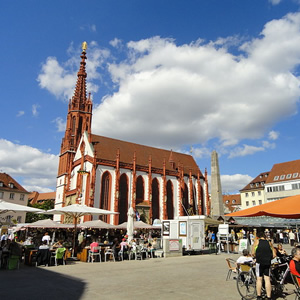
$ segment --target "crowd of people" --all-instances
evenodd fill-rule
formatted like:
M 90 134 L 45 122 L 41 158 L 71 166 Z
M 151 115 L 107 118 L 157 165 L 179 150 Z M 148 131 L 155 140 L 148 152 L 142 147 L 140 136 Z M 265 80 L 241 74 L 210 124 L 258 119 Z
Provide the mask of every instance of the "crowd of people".
M 283 259 L 283 261 L 289 261 L 290 272 L 295 275 L 299 276 L 298 280 L 300 284 L 300 245 L 298 245 L 299 239 L 296 231 L 291 230 L 287 231 L 276 230 L 274 236 L 270 230 L 261 230 L 256 230 L 253 240 L 251 238 L 251 253 L 246 249 L 244 249 L 241 256 L 236 260 L 237 268 L 245 264 L 255 265 L 257 298 L 258 300 L 262 299 L 262 287 L 264 282 L 267 299 L 272 299 L 271 294 L 272 290 L 270 277 L 271 271 L 271 266 L 274 259 Z M 293 248 L 290 257 L 284 248 L 282 243 L 289 243 Z M 285 231 L 286 235 L 281 234 Z M 278 244 L 275 246 L 274 241 Z M 288 240 L 284 240 L 285 236 Z

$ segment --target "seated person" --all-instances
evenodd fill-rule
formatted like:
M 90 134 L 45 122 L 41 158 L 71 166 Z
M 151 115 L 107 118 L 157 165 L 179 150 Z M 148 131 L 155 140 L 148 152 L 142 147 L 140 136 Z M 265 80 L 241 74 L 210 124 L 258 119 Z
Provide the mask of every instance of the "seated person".
M 120 244 L 121 249 L 120 250 L 124 252 L 128 250 L 129 245 L 125 238 L 123 238 L 121 243 Z
M 46 240 L 45 239 L 39 247 L 39 249 L 50 249 L 48 245 L 48 241 Z
M 242 252 L 242 256 L 239 257 L 236 262 L 238 266 L 238 267 L 242 264 L 249 264 L 254 263 L 254 260 L 252 256 L 250 256 L 249 251 L 246 249 L 245 248 Z
M 294 248 L 293 248 L 291 252 L 292 258 L 289 264 L 290 270 L 290 272 L 294 275 L 296 275 L 300 277 L 300 248 L 296 248 L 298 247 Z M 300 285 L 300 278 L 297 277 L 298 282 Z
M 275 247 L 276 252 L 276 256 L 279 257 L 279 258 L 287 255 L 286 251 L 284 250 L 282 245 L 280 242 L 277 246 L 277 248 Z
M 50 261 L 50 255 L 51 257 L 50 249 L 47 243 L 47 239 L 46 241 L 45 239 L 39 247 L 36 258 L 37 265 L 49 265 Z
M 95 240 L 97 239 L 93 239 L 93 241 L 90 245 L 90 251 L 93 252 L 97 252 L 100 250 L 96 249 L 95 248 L 95 247 L 99 247 L 99 243 Z
M 59 241 L 55 243 L 54 242 L 53 247 L 54 249 L 59 248 L 63 248 L 63 244 L 62 246 L 63 242 L 64 241 Z

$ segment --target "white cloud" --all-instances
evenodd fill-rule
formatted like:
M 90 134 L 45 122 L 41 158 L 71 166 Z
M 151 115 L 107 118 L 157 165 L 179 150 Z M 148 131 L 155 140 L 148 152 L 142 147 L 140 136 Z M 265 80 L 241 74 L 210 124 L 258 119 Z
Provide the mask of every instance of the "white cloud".
M 36 117 L 38 116 L 39 112 L 38 113 L 38 108 L 41 107 L 37 104 L 33 104 L 35 105 L 32 105 L 32 115 Z
M 20 117 L 22 116 L 26 113 L 24 111 L 18 111 L 17 115 L 15 116 Z
M 279 136 L 279 132 L 274 131 L 270 131 L 269 134 L 269 139 L 272 140 L 277 140 Z
M 109 42 L 110 45 L 115 48 L 120 48 L 122 45 L 122 40 L 118 39 L 119 38 L 115 38 Z
M 269 22 L 262 31 L 260 37 L 245 43 L 239 48 L 240 52 L 236 55 L 229 52 L 226 47 L 221 46 L 227 42 L 210 43 L 198 42 L 177 46 L 174 40 L 157 37 L 127 43 L 127 59 L 119 63 L 110 64 L 109 69 L 114 83 L 120 87 L 114 94 L 105 96 L 100 104 L 94 111 L 92 132 L 135 142 L 176 149 L 186 145 L 202 144 L 215 138 L 225 147 L 232 147 L 244 139 L 261 139 L 273 124 L 297 111 L 297 102 L 300 94 L 299 79 L 292 73 L 300 61 L 300 24 L 300 14 L 291 14 L 281 19 Z M 265 148 L 245 145 L 239 148 L 240 155 L 252 154 Z
M 34 187 L 34 190 L 41 191 L 49 190 L 50 187 L 55 190 L 58 162 L 58 156 L 52 154 L 44 153 L 37 149 L 29 146 L 15 144 L 5 139 L 0 139 L 0 161 L 1 171 L 5 172 L 14 178 L 17 177 L 23 178 L 23 181 L 18 182 L 25 187 Z
M 265 151 L 265 148 L 263 147 L 258 147 L 244 144 L 242 147 L 237 147 L 233 149 L 230 153 L 229 158 L 237 157 L 242 156 L 252 155 L 256 153 L 256 152 Z
M 115 93 L 104 96 L 100 105 L 94 107 L 92 129 L 94 133 L 139 143 L 171 149 L 181 149 L 190 145 L 198 145 L 201 150 L 208 141 L 213 141 L 215 148 L 221 147 L 231 157 L 248 155 L 276 147 L 274 143 L 260 141 L 261 145 L 238 145 L 244 140 L 261 140 L 275 123 L 296 113 L 300 90 L 299 78 L 293 73 L 300 62 L 300 22 L 300 12 L 287 15 L 281 19 L 268 22 L 258 37 L 246 42 L 244 37 L 226 37 L 207 42 L 200 39 L 184 45 L 177 45 L 174 39 L 154 37 L 138 41 L 129 41 L 124 49 L 126 57 L 123 61 L 108 62 L 112 58 L 109 51 L 100 49 L 95 40 L 89 44 L 87 65 L 89 85 L 88 91 L 97 91 L 100 83 L 106 84 L 101 76 L 107 69 L 115 86 Z M 72 57 L 65 64 L 59 64 L 55 58 L 48 58 L 38 78 L 40 86 L 48 90 L 58 97 L 69 98 L 73 91 L 78 67 L 78 51 L 71 48 Z M 268 140 L 276 140 L 278 134 L 274 131 L 270 131 Z M 115 47 L 120 43 L 116 37 L 110 44 Z M 238 47 L 239 42 L 241 46 L 231 53 L 229 47 Z M 203 155 L 199 149 L 197 156 Z
M 273 5 L 277 5 L 282 1 L 280 0 L 269 0 L 269 4 L 270 3 Z
M 62 118 L 58 117 L 56 119 L 51 122 L 54 122 L 57 128 L 57 131 L 60 132 L 64 132 L 66 129 L 66 120 L 65 122 Z
M 239 193 L 239 190 L 243 188 L 253 179 L 251 176 L 243 174 L 235 174 L 233 175 L 221 175 L 221 182 L 223 194 L 230 194 Z
M 78 49 L 74 49 L 73 44 L 71 44 L 67 52 L 71 57 L 64 64 L 60 64 L 55 57 L 48 57 L 45 63 L 42 64 L 41 71 L 37 79 L 40 87 L 47 90 L 57 98 L 67 100 L 73 96 L 75 85 L 77 81 L 77 75 L 80 59 Z M 98 70 L 104 63 L 110 54 L 108 50 L 104 49 L 99 49 L 96 42 L 92 41 L 88 47 L 88 59 L 86 63 L 87 79 L 87 92 L 95 93 L 99 90 L 99 85 L 94 83 L 94 79 L 101 80 L 101 75 Z

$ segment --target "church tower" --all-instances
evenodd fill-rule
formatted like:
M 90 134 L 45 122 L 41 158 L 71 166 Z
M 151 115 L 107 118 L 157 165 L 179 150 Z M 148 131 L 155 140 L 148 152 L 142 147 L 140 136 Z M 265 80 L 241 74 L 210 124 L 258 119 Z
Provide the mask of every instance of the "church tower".
M 69 183 L 72 164 L 73 160 L 81 138 L 85 130 L 88 134 L 89 140 L 91 137 L 92 105 L 90 94 L 87 98 L 86 85 L 86 79 L 87 75 L 86 70 L 86 54 L 87 44 L 85 41 L 82 45 L 82 49 L 80 67 L 78 72 L 76 85 L 73 97 L 69 101 L 65 134 L 62 140 L 59 158 L 59 163 L 57 179 L 57 183 L 56 198 L 55 202 L 57 207 L 63 206 L 63 200 L 64 202 L 66 188 Z
M 62 140 L 59 163 L 58 173 L 58 177 L 63 175 L 69 172 L 74 156 L 82 135 L 84 131 L 87 131 L 89 138 L 91 134 L 92 106 L 92 102 L 90 96 L 87 99 L 86 90 L 86 78 L 87 76 L 85 67 L 86 65 L 86 53 L 87 45 L 85 41 L 82 46 L 83 50 L 81 56 L 80 68 L 77 74 L 77 81 L 74 94 L 72 98 L 69 103 L 67 118 L 65 135 Z

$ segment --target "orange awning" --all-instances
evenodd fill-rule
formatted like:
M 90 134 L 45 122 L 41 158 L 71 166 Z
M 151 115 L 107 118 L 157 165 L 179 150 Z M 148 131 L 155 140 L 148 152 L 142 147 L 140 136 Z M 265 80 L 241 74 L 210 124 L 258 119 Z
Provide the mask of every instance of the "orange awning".
M 282 218 L 286 218 L 295 219 L 300 218 L 300 195 L 295 195 L 278 200 L 267 203 L 246 209 L 228 214 L 225 216 L 232 217 L 246 217 L 265 216 L 269 216 Z

